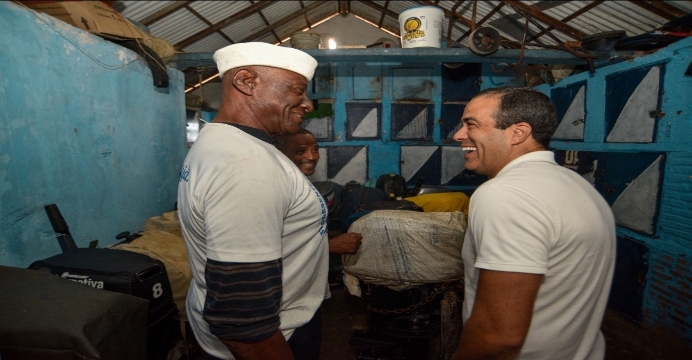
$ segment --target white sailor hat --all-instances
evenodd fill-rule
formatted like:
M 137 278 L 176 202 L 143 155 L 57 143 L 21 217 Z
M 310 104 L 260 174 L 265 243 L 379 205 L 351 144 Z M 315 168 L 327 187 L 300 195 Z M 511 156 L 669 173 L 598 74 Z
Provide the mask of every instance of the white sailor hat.
M 309 82 L 312 78 L 315 70 L 318 64 L 316 60 L 306 52 L 292 48 L 278 46 L 260 42 L 250 42 L 229 45 L 215 52 L 213 58 L 217 65 L 219 72 L 219 77 L 222 78 L 225 72 L 231 69 L 243 66 L 249 66 L 253 65 L 266 66 L 289 70 L 304 76 Z

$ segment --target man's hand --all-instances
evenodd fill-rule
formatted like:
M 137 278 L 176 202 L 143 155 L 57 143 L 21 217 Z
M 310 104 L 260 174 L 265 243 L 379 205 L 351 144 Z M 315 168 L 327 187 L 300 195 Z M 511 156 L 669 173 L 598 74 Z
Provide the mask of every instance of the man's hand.
M 341 254 L 355 254 L 358 250 L 362 243 L 362 235 L 359 233 L 346 233 L 338 236 L 330 240 L 329 241 L 329 252 Z
M 543 275 L 535 274 L 495 271 L 481 269 L 473 308 L 470 316 L 464 325 L 459 345 L 451 360 L 494 359 L 513 359 L 518 355 L 524 343 L 531 322 L 534 304 Z
M 226 340 L 222 340 L 237 360 L 293 360 L 294 358 L 289 346 L 280 330 L 278 330 L 268 338 L 254 343 Z

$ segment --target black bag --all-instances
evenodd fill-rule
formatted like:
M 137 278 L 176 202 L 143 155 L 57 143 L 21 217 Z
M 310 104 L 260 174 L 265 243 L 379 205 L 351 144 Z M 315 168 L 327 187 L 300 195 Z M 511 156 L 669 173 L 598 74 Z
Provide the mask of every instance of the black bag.
M 405 178 L 403 176 L 395 174 L 385 174 L 378 177 L 376 181 L 376 188 L 384 191 L 388 195 L 388 199 L 393 200 L 400 199 L 406 196 L 407 192 L 407 186 Z
M 357 208 L 370 203 L 384 201 L 387 199 L 387 194 L 382 190 L 370 187 L 362 186 L 354 187 L 352 186 L 349 191 L 344 193 L 338 217 L 339 226 L 342 232 L 346 232 L 350 224 L 348 220 L 349 217 Z

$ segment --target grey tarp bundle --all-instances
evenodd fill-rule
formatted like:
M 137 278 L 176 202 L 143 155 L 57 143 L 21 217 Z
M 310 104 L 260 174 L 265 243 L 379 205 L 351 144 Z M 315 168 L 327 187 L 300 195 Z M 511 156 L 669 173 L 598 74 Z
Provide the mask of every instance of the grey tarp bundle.
M 463 268 L 461 256 L 462 245 L 467 224 L 463 212 L 433 212 L 429 213 L 395 210 L 377 210 L 359 219 L 350 226 L 349 231 L 363 234 L 363 243 L 356 255 L 344 255 L 343 264 L 346 284 L 351 294 L 359 296 L 358 279 L 371 284 L 382 285 L 395 290 L 401 290 L 427 283 L 434 283 L 458 280 L 463 280 Z

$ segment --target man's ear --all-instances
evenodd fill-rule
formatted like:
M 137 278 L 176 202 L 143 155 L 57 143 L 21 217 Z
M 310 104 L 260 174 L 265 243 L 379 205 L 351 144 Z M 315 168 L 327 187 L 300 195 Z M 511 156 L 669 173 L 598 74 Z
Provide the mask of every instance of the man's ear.
M 512 144 L 519 144 L 524 142 L 531 136 L 532 132 L 532 127 L 528 123 L 524 122 L 520 122 L 513 125 L 514 129 L 512 131 L 511 140 Z
M 233 74 L 232 82 L 234 87 L 240 92 L 244 94 L 249 96 L 253 95 L 256 85 L 257 78 L 257 74 L 252 71 L 248 69 L 240 69 Z

